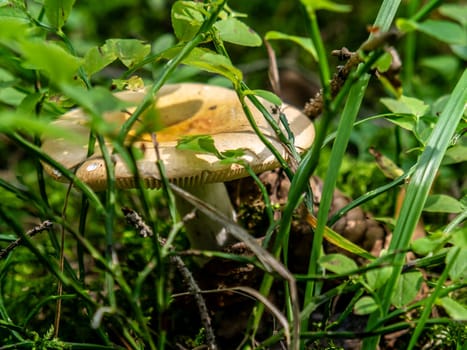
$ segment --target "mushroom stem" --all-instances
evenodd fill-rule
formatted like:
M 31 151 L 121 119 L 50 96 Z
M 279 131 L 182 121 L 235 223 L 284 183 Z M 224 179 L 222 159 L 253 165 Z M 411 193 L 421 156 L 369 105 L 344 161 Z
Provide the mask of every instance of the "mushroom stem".
M 233 236 L 228 233 L 222 224 L 214 221 L 201 212 L 197 211 L 194 217 L 185 221 L 185 226 L 188 238 L 192 249 L 205 250 L 220 250 L 234 242 Z M 200 199 L 216 208 L 220 212 L 226 216 L 229 220 L 236 220 L 236 216 L 224 183 L 210 183 L 206 184 L 186 187 L 184 189 Z M 183 217 L 193 211 L 194 207 L 184 199 L 176 196 L 176 205 L 180 215 Z

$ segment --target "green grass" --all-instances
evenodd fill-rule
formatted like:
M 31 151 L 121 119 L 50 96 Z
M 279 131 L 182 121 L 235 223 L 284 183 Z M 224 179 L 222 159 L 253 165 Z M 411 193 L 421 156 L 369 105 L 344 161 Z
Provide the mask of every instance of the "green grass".
M 467 318 L 465 269 L 467 200 L 465 187 L 467 74 L 462 68 L 465 60 L 465 23 L 458 14 L 465 12 L 465 6 L 438 1 L 401 3 L 397 1 L 370 2 L 364 11 L 352 11 L 331 1 L 303 1 L 260 4 L 262 17 L 252 5 L 224 1 L 203 2 L 142 2 L 138 4 L 42 1 L 30 2 L 8 1 L 0 5 L 0 248 L 0 348 L 87 349 L 170 349 L 179 344 L 188 348 L 214 342 L 204 313 L 198 310 L 190 294 L 206 296 L 215 331 L 225 330 L 218 319 L 229 316 L 215 301 L 221 294 L 228 306 L 239 294 L 247 295 L 252 308 L 243 310 L 238 300 L 234 310 L 244 316 L 231 324 L 238 328 L 234 346 L 266 349 L 282 343 L 292 349 L 343 348 L 345 339 L 359 339 L 364 349 L 386 348 L 384 335 L 405 330 L 397 346 L 414 350 L 441 340 L 458 350 L 467 344 L 467 331 L 461 325 Z M 264 92 L 268 87 L 265 63 L 268 58 L 260 38 L 275 36 L 285 40 L 270 40 L 281 68 L 285 59 L 292 60 L 304 76 L 315 74 L 322 89 L 321 112 L 315 122 L 317 133 L 313 146 L 300 157 L 292 148 L 290 163 L 255 127 L 255 131 L 275 156 L 291 184 L 286 203 L 280 208 L 267 197 L 269 190 L 254 176 L 266 226 L 254 236 L 267 236 L 267 248 L 251 239 L 245 229 L 172 185 L 164 177 L 162 190 L 147 190 L 140 181 L 135 190 L 117 191 L 113 173 L 112 148 L 135 174 L 137 154 L 124 142 L 133 123 L 152 105 L 155 93 L 166 83 L 182 81 L 217 82 L 235 89 L 247 117 L 252 122 L 247 99 L 261 111 L 285 147 L 291 148 L 292 141 L 286 125 L 274 119 L 255 94 L 276 102 L 277 97 Z M 230 295 L 215 289 L 200 294 L 197 286 L 186 285 L 187 270 L 204 284 L 206 271 L 190 256 L 181 218 L 176 213 L 174 195 L 184 196 L 206 215 L 224 224 L 252 250 L 253 256 L 239 256 L 225 252 L 199 252 L 206 257 L 255 266 L 261 273 L 254 285 L 231 286 Z M 42 137 L 73 136 L 49 123 L 74 105 L 85 109 L 92 122 L 89 144 L 98 147 L 107 163 L 107 191 L 95 192 L 72 172 L 43 152 L 39 144 Z M 392 228 L 392 241 L 378 256 L 359 250 L 328 228 L 356 206 L 363 206 Z M 102 120 L 103 112 L 117 108 L 109 88 L 137 82 L 150 86 L 147 96 L 116 134 Z M 313 235 L 301 271 L 293 271 L 293 235 L 298 222 Z M 340 73 L 341 81 L 333 75 L 342 63 L 330 54 L 337 37 L 356 53 Z M 387 71 L 387 47 L 393 45 L 403 60 L 399 86 Z M 122 213 L 122 206 L 135 210 L 154 235 L 144 239 Z M 393 178 L 386 178 L 367 151 L 372 146 L 393 162 Z M 318 173 L 324 178 L 319 213 L 314 213 L 309 178 Z M 448 53 L 457 63 L 450 79 L 435 79 L 443 70 L 436 59 Z M 337 187 L 356 199 L 329 218 Z M 325 251 L 325 240 L 335 240 L 341 249 L 361 256 L 357 260 Z M 72 186 L 55 182 L 42 171 L 45 163 L 57 169 Z M 420 222 L 427 236 L 414 244 L 411 236 Z M 405 195 L 396 218 L 396 198 L 404 190 Z M 399 26 L 397 36 L 384 34 L 393 25 Z M 218 337 L 220 349 L 233 342 Z M 422 65 L 423 59 L 432 59 L 430 69 Z M 346 26 L 339 29 L 332 18 L 337 18 Z M 366 24 L 374 23 L 373 32 L 366 33 Z M 406 254 L 411 253 L 416 259 L 407 263 Z M 165 164 L 158 163 L 162 174 Z

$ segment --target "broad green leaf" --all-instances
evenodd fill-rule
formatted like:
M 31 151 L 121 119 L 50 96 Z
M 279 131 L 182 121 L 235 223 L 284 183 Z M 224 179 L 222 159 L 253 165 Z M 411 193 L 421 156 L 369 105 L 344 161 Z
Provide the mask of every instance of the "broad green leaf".
M 51 124 L 49 120 L 45 119 L 40 119 L 33 117 L 29 114 L 17 113 L 0 113 L 0 132 L 12 133 L 13 132 L 20 132 L 31 135 L 38 135 L 56 138 L 67 138 L 73 142 L 81 143 L 86 142 L 78 135 L 76 135 L 70 131 L 65 130 L 61 127 Z
M 177 142 L 177 149 L 190 151 L 199 153 L 210 154 L 215 156 L 219 159 L 221 164 L 235 164 L 242 163 L 241 158 L 245 153 L 244 149 L 240 149 L 228 150 L 223 152 L 219 152 L 215 145 L 213 138 L 209 135 L 190 135 L 181 137 Z
M 213 73 L 219 74 L 229 79 L 232 83 L 236 84 L 242 80 L 242 72 L 237 68 L 232 65 L 229 59 L 208 49 L 196 47 L 190 53 L 181 63 L 191 66 Z M 163 58 L 170 59 L 176 56 L 179 52 L 181 48 L 179 46 L 165 51 L 162 55 Z
M 114 51 L 110 51 L 108 46 L 104 45 L 101 47 L 93 47 L 85 54 L 83 68 L 88 76 L 90 76 L 97 72 L 98 72 L 118 58 Z
M 465 61 L 467 61 L 467 45 L 451 45 L 451 50 L 459 57 Z
M 19 105 L 25 96 L 25 94 L 12 87 L 8 87 L 0 89 L 0 102 L 4 103 L 6 105 L 15 106 Z
M 451 164 L 461 163 L 467 161 L 467 146 L 461 145 L 455 145 L 447 150 L 442 164 L 446 165 Z
M 237 149 L 229 150 L 222 152 L 221 151 L 222 157 L 222 158 L 220 162 L 222 164 L 237 164 L 242 163 L 241 157 L 246 154 L 245 153 L 245 149 L 241 148 Z
M 8 17 L 21 17 L 25 19 L 27 19 L 27 10 L 26 5 L 27 3 L 23 1 L 13 0 L 8 1 L 2 0 L 4 1 L 0 1 L 0 16 L 2 19 Z
M 209 135 L 191 135 L 189 136 L 184 136 L 179 139 L 177 143 L 177 149 L 183 150 L 187 150 L 199 153 L 211 154 L 216 156 L 220 156 L 220 153 L 215 146 L 213 138 Z
M 80 87 L 68 86 L 64 86 L 63 89 L 67 96 L 71 98 L 78 103 L 78 105 L 87 110 L 89 110 L 98 115 L 100 115 L 108 111 L 120 110 L 128 106 L 128 104 L 119 99 L 107 89 L 102 87 L 96 87 L 88 90 Z
M 422 66 L 427 67 L 434 70 L 439 73 L 439 76 L 449 81 L 455 77 L 459 70 L 459 59 L 458 59 L 452 55 L 442 55 L 440 56 L 432 56 L 423 58 L 420 62 Z
M 443 297 L 445 298 L 438 299 L 435 304 L 442 306 L 447 313 L 453 320 L 460 321 L 467 321 L 467 309 L 464 305 L 449 297 Z
M 399 308 L 411 302 L 415 298 L 420 288 L 423 280 L 422 275 L 419 271 L 415 271 L 400 275 L 397 281 L 391 300 L 392 304 Z
M 245 90 L 244 93 L 246 95 L 253 95 L 261 97 L 272 104 L 280 106 L 282 103 L 281 99 L 277 95 L 270 91 L 258 89 L 254 89 L 256 90 Z
M 218 31 L 221 39 L 224 41 L 239 45 L 248 46 L 250 47 L 261 46 L 262 41 L 258 34 L 243 22 L 235 18 L 231 17 L 217 22 L 213 25 Z
M 152 44 L 152 53 L 154 54 L 158 54 L 166 50 L 175 45 L 176 41 L 175 36 L 171 33 L 165 33 L 156 38 Z
M 189 41 L 196 35 L 200 28 L 204 20 L 204 16 L 203 13 L 204 9 L 204 5 L 199 2 L 187 1 L 178 1 L 173 4 L 171 11 L 171 16 L 172 24 L 176 37 L 181 41 Z
M 276 31 L 270 31 L 266 33 L 265 38 L 267 40 L 285 40 L 293 42 L 300 46 L 314 58 L 314 60 L 317 60 L 317 54 L 316 50 L 312 41 L 309 37 L 302 37 L 291 35 L 286 34 Z
M 18 106 L 15 111 L 17 115 L 28 116 L 35 116 L 37 104 L 41 101 L 44 96 L 43 94 L 39 93 L 31 93 L 25 96 L 25 97 Z
M 392 267 L 388 266 L 384 267 L 383 267 L 376 269 L 368 270 L 365 274 L 365 278 L 369 287 L 370 287 L 372 291 L 378 290 L 380 288 L 386 283 L 391 275 L 392 271 Z
M 415 98 L 404 96 L 402 96 L 398 99 L 386 98 L 382 98 L 381 101 L 390 111 L 394 113 L 407 114 L 411 114 L 417 117 L 421 117 L 429 110 L 429 106 L 421 100 Z
M 113 79 L 112 81 L 112 85 L 116 87 L 117 90 L 126 90 L 124 89 L 133 90 L 137 90 L 141 89 L 145 87 L 144 81 L 141 77 L 137 76 L 132 76 L 128 79 Z
M 421 23 L 406 19 L 398 19 L 396 23 L 401 31 L 409 32 L 415 30 L 416 30 L 433 37 L 448 44 L 459 45 L 467 45 L 467 34 L 461 25 L 449 21 L 441 20 L 427 20 Z
M 379 72 L 383 73 L 387 71 L 391 66 L 392 62 L 392 57 L 390 53 L 389 52 L 385 52 L 375 63 L 372 68 L 376 68 Z
M 423 22 L 418 24 L 417 29 L 418 30 L 439 40 L 446 43 L 450 44 L 467 45 L 467 34 L 464 28 L 462 28 L 459 24 L 447 21 L 437 20 L 427 20 Z
M 108 39 L 102 47 L 103 52 L 107 55 L 109 60 L 111 55 L 115 55 L 126 67 L 130 68 L 144 60 L 145 57 L 150 53 L 151 49 L 150 45 L 140 40 L 134 39 Z
M 334 12 L 342 12 L 340 13 L 350 12 L 352 8 L 350 5 L 342 4 L 333 1 L 327 0 L 301 0 L 301 3 L 304 5 L 308 12 L 313 12 L 319 10 L 326 10 Z
M 452 244 L 463 249 L 467 249 L 467 236 L 466 232 L 465 227 L 461 227 L 456 230 L 453 231 L 452 234 L 450 241 Z M 464 197 L 467 203 L 467 195 Z
M 66 22 L 74 4 L 75 0 L 44 0 L 44 7 L 45 13 L 51 25 L 56 28 L 61 29 Z
M 101 87 L 97 87 L 87 90 L 79 86 L 67 85 L 62 85 L 61 88 L 63 92 L 87 112 L 90 112 L 90 120 L 92 128 L 104 134 L 110 133 L 115 131 L 115 125 L 110 125 L 101 117 L 105 112 L 122 110 L 132 104 L 130 104 L 119 99 L 107 89 Z M 94 118 L 91 116 L 96 116 L 99 118 Z
M 433 253 L 437 251 L 443 247 L 447 241 L 447 236 L 440 232 L 436 232 L 424 237 L 414 240 L 411 244 L 411 250 L 415 252 L 416 254 L 424 256 Z
M 378 305 L 377 304 L 373 298 L 369 296 L 364 296 L 357 301 L 354 306 L 354 313 L 357 315 L 366 315 L 370 314 L 378 309 Z
M 399 30 L 406 33 L 414 31 L 417 29 L 417 22 L 409 20 L 405 18 L 398 18 L 396 21 L 396 25 Z
M 441 6 L 440 6 L 438 10 L 442 15 L 453 19 L 457 21 L 464 26 L 467 26 L 467 6 L 464 4 L 445 4 Z
M 451 213 L 459 213 L 464 210 L 463 205 L 459 201 L 452 197 L 447 195 L 441 194 L 436 194 L 434 195 L 429 195 L 426 201 L 424 209 L 425 212 Z
M 58 83 L 73 82 L 78 70 L 82 63 L 82 59 L 72 55 L 66 51 L 60 46 L 52 42 L 41 40 L 31 40 L 21 42 L 21 48 L 25 59 L 23 64 L 25 68 L 39 70 L 43 72 L 51 81 Z
M 395 114 L 391 115 L 387 115 L 383 118 L 402 128 L 410 131 L 414 131 L 417 123 L 417 120 L 415 116 L 410 114 Z
M 18 39 L 26 37 L 30 27 L 29 27 L 27 19 L 16 17 L 8 17 L 0 16 L 0 43 L 10 47 L 17 44 Z
M 325 269 L 338 274 L 344 274 L 348 273 L 353 272 L 358 269 L 358 267 L 354 260 L 344 255 L 340 254 L 329 254 L 322 256 L 319 260 L 319 264 Z
M 461 248 L 459 253 L 456 259 L 453 263 L 451 268 L 449 271 L 449 277 L 454 281 L 461 281 L 465 282 L 467 279 L 467 248 Z M 455 249 L 450 249 L 446 257 L 446 263 L 450 262 L 455 254 Z

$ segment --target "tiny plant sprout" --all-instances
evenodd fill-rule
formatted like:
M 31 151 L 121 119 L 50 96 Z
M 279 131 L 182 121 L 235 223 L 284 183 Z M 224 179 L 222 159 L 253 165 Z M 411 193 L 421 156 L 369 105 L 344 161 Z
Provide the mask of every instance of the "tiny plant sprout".
M 253 130 L 234 91 L 226 88 L 194 83 L 183 83 L 163 86 L 155 97 L 155 108 L 163 128 L 140 130 L 155 123 L 144 120 L 146 114 L 142 115 L 128 135 L 131 142 L 142 153 L 136 162 L 139 177 L 147 188 L 161 187 L 161 178 L 156 162 L 158 158 L 152 137 L 153 132 L 157 137 L 159 157 L 164 164 L 167 179 L 216 208 L 228 218 L 235 220 L 235 214 L 225 187 L 224 182 L 248 176 L 245 163 L 256 173 L 275 168 L 280 164 Z M 87 136 L 90 132 L 88 116 L 80 109 L 75 109 L 58 118 L 54 123 L 83 137 L 84 142 L 79 144 L 64 138 L 50 138 L 43 140 L 42 149 L 50 156 L 65 167 L 74 171 L 77 177 L 96 191 L 106 190 L 107 178 L 105 163 L 97 145 L 94 154 L 88 157 Z M 195 212 L 195 217 L 186 221 L 186 230 L 192 249 L 218 250 L 233 243 L 233 239 L 220 223 L 214 222 L 201 213 Z M 309 148 L 314 138 L 314 127 L 305 115 L 291 106 L 283 105 L 281 109 L 287 118 L 289 129 L 294 135 L 294 145 L 299 153 Z M 117 92 L 115 97 L 136 105 L 123 111 L 105 113 L 104 119 L 110 123 L 123 123 L 143 99 L 146 92 L 142 90 Z M 246 102 L 260 131 L 285 159 L 289 154 L 263 116 L 251 103 Z M 136 187 L 135 176 L 117 153 L 113 155 L 116 187 L 123 189 Z M 194 147 L 183 147 L 183 140 L 201 135 L 212 152 Z M 176 202 L 180 215 L 184 216 L 194 209 L 181 198 L 177 198 Z M 259 98 L 264 107 L 279 121 L 278 107 L 263 99 Z M 57 180 L 64 179 L 51 165 L 43 164 L 47 173 Z M 219 155 L 232 154 L 232 150 L 242 150 L 233 153 L 240 162 L 225 161 Z M 108 142 L 109 151 L 114 152 L 112 145 Z

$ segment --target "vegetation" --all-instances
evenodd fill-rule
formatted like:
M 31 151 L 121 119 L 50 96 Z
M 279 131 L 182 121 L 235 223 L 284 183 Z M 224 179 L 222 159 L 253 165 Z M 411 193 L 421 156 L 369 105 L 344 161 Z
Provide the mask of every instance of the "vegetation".
M 0 247 L 0 349 L 125 349 L 216 348 L 255 348 L 328 349 L 345 348 L 382 349 L 464 349 L 467 345 L 467 226 L 467 148 L 465 107 L 467 100 L 467 6 L 443 1 L 364 1 L 349 5 L 326 0 L 228 2 L 224 0 L 203 1 L 146 1 L 0 0 Z M 260 109 L 258 96 L 279 104 L 279 95 L 300 106 L 315 122 L 317 132 L 313 147 L 300 157 L 294 153 L 296 168 L 281 160 L 290 188 L 283 203 L 270 203 L 266 186 L 258 189 L 262 204 L 243 216 L 243 225 L 257 237 L 266 237 L 268 252 L 258 243 L 249 246 L 256 254 L 242 255 L 226 252 L 190 252 L 172 196 L 179 190 L 167 183 L 159 190 L 118 190 L 110 173 L 107 191 L 95 192 L 39 148 L 43 137 L 75 137 L 50 122 L 72 107 L 81 107 L 90 115 L 91 139 L 103 151 L 108 169 L 113 169 L 108 147 L 112 147 L 132 166 L 135 160 L 131 145 L 125 143 L 126 133 L 163 84 L 182 81 L 200 81 L 234 88 L 242 102 L 248 99 Z M 393 232 L 387 246 L 360 247 L 329 229 L 338 219 L 349 220 L 348 212 L 361 206 Z M 120 108 L 111 92 L 147 85 L 151 92 L 118 133 L 101 119 L 104 112 Z M 303 245 L 292 240 L 297 224 L 308 229 L 310 246 L 299 269 L 293 268 L 293 244 Z M 318 213 L 314 209 L 308 181 L 313 174 L 324 178 Z M 336 212 L 332 210 L 336 186 L 355 199 Z M 74 186 L 58 183 L 43 173 L 44 163 L 58 169 Z M 214 146 L 194 139 L 188 146 L 218 155 Z M 191 255 L 196 254 L 219 260 L 200 268 Z M 274 65 L 278 65 L 282 80 L 281 91 L 268 88 L 279 84 Z M 290 145 L 292 135 L 278 134 L 285 145 Z M 212 264 L 228 278 L 211 275 Z M 246 231 L 239 224 L 227 223 L 235 231 Z M 337 252 L 328 248 L 328 240 L 338 246 Z M 285 73 L 293 72 L 294 79 L 287 80 Z M 266 110 L 264 116 L 276 123 Z M 212 212 L 198 204 L 196 209 Z

